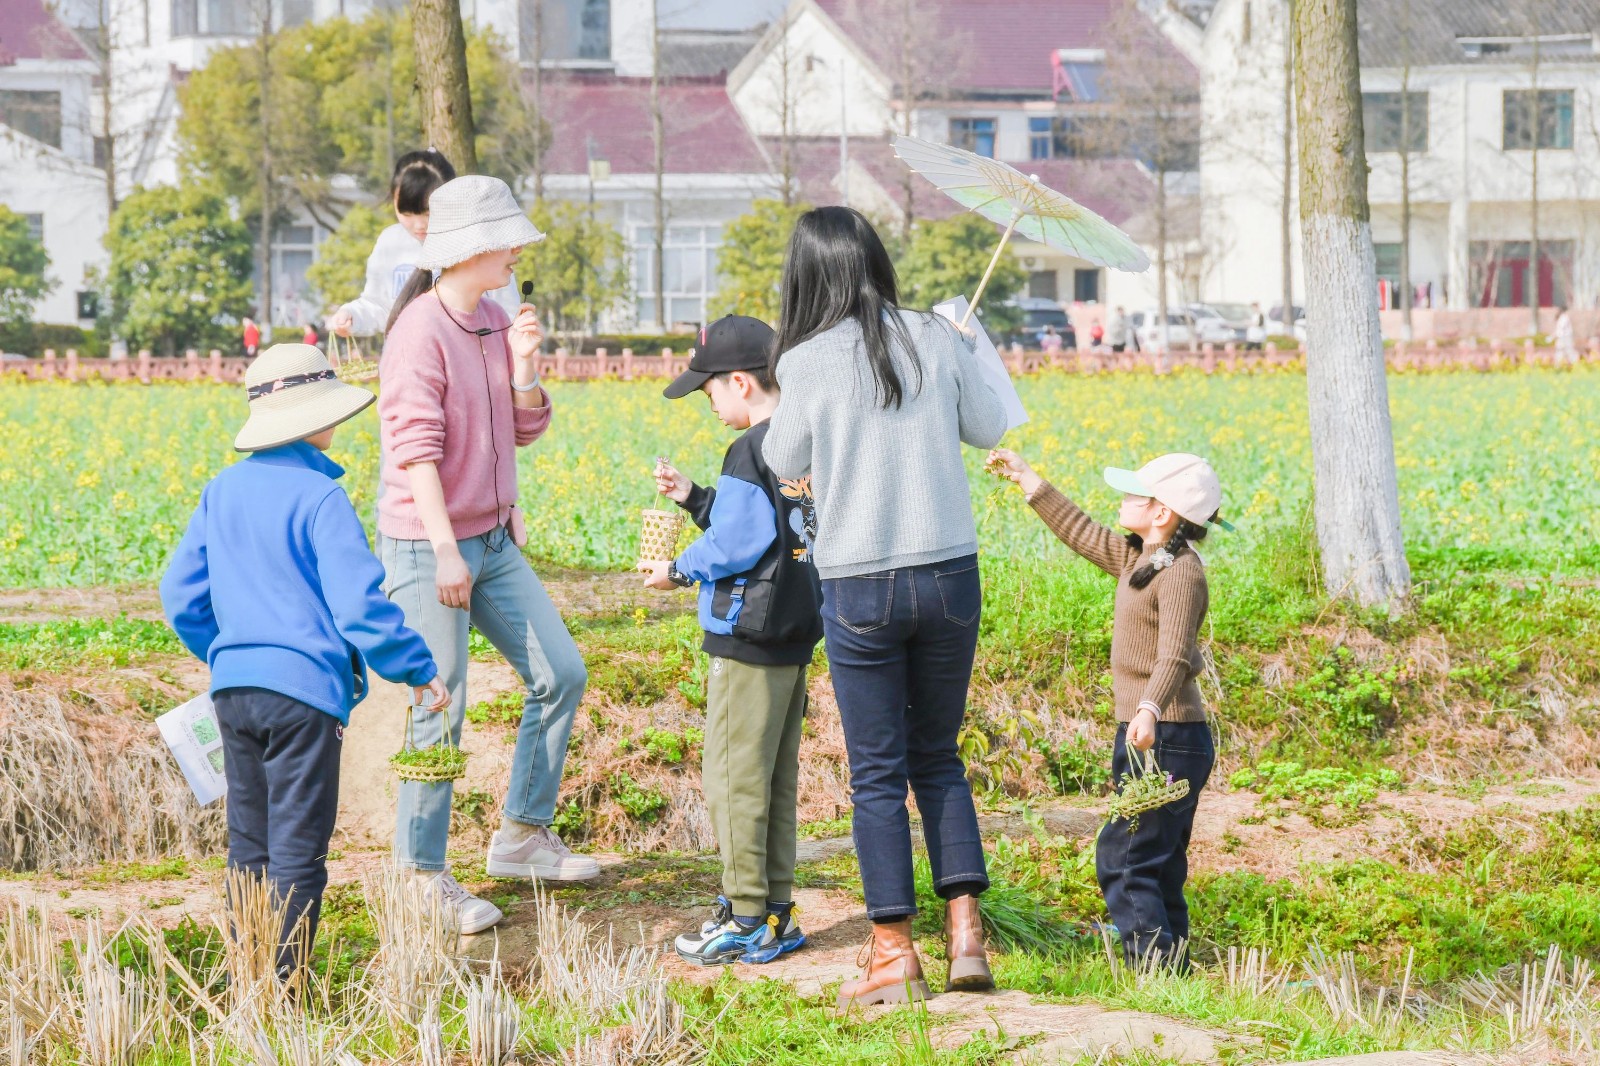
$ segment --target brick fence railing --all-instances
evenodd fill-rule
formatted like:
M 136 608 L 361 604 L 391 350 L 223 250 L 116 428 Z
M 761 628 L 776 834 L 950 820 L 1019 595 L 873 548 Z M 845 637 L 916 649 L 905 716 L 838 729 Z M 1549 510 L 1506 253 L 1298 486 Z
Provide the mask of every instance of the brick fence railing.
M 51 349 L 42 358 L 0 365 L 0 373 L 16 373 L 28 380 L 183 381 L 242 382 L 249 359 L 224 356 L 216 349 L 203 357 L 193 349 L 180 357 L 155 357 L 145 350 L 128 359 L 82 358 L 70 348 L 60 357 Z M 1431 341 L 1423 344 L 1396 343 L 1385 350 L 1390 369 L 1405 370 L 1458 368 L 1485 371 L 1522 365 L 1553 365 L 1556 356 L 1554 348 L 1500 343 L 1441 345 Z M 578 381 L 609 377 L 624 380 L 673 377 L 686 369 L 693 349 L 678 352 L 664 347 L 658 354 L 640 355 L 626 348 L 616 356 L 601 348 L 595 355 L 571 355 L 561 348 L 540 357 L 540 375 L 554 381 Z M 1051 369 L 1082 373 L 1143 371 L 1155 366 L 1156 356 L 1149 353 L 1100 351 L 1044 352 L 1013 348 L 1001 354 L 1013 373 L 1022 374 Z M 1204 372 L 1274 370 L 1298 365 L 1305 353 L 1299 349 L 1280 349 L 1269 343 L 1259 350 L 1248 350 L 1236 345 L 1205 345 L 1201 349 L 1169 352 L 1159 369 L 1193 367 Z M 1600 362 L 1600 338 L 1591 338 L 1579 356 L 1586 362 Z

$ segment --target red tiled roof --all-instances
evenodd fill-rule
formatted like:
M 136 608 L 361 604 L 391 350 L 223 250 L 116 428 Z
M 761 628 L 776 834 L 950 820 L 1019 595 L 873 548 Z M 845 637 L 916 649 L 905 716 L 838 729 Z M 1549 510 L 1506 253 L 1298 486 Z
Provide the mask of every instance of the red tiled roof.
M 0 65 L 11 65 L 23 59 L 69 60 L 88 59 L 88 53 L 62 23 L 48 11 L 43 0 L 3 0 L 0 4 Z
M 1105 28 L 1121 8 L 1121 0 L 926 0 L 915 0 L 916 36 L 954 58 L 949 73 L 957 88 L 982 92 L 1050 93 L 1052 81 L 1051 57 L 1055 50 L 1103 48 L 1106 44 Z M 885 26 L 884 10 L 899 6 L 879 0 L 816 0 L 819 6 L 891 79 L 895 72 L 893 28 Z
M 597 155 L 609 161 L 613 174 L 653 173 L 655 169 L 649 79 L 596 75 L 574 74 L 545 78 L 542 90 L 553 142 L 544 160 L 547 174 L 588 174 L 587 149 L 591 137 Z M 668 173 L 766 174 L 771 168 L 728 97 L 724 79 L 676 79 L 661 86 L 665 141 L 665 168 Z

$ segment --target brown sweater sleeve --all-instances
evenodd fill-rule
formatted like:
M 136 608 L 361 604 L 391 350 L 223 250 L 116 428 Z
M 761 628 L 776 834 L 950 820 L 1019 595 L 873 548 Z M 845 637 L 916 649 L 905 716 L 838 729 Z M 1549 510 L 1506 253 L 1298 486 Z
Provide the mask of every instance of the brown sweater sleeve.
M 1028 499 L 1028 503 L 1057 537 L 1075 552 L 1112 576 L 1120 576 L 1137 555 L 1124 538 L 1092 519 L 1047 480 Z
M 1157 575 L 1155 589 L 1158 613 L 1157 658 L 1140 701 L 1152 703 L 1161 709 L 1162 718 L 1190 676 L 1191 654 L 1198 638 L 1199 628 L 1208 608 L 1208 590 L 1202 562 L 1191 553 L 1184 553 L 1165 573 Z

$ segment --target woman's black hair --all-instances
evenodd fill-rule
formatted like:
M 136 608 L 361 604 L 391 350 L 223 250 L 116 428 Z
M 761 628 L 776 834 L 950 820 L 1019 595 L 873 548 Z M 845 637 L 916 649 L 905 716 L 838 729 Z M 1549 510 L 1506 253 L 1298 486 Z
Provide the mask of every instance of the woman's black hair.
M 897 307 L 897 283 L 892 261 L 870 222 L 860 212 L 840 205 L 815 208 L 800 216 L 789 241 L 781 284 L 782 305 L 773 359 L 774 372 L 784 352 L 848 319 L 855 319 L 861 329 L 868 361 L 876 382 L 878 400 L 884 408 L 899 407 L 907 390 L 891 352 L 891 340 L 897 338 L 921 388 L 921 366 Z
M 1219 511 L 1212 515 L 1207 524 L 1194 523 L 1186 519 L 1181 519 L 1172 537 L 1164 547 L 1175 558 L 1186 544 L 1204 540 L 1207 534 L 1209 522 L 1215 522 L 1220 515 Z M 1140 591 L 1147 587 L 1159 571 L 1152 562 L 1145 562 L 1129 576 L 1129 586 Z M 1143 551 L 1143 539 L 1136 534 L 1129 533 L 1125 539 L 1135 551 Z
M 439 186 L 456 177 L 456 172 L 446 157 L 435 149 L 408 152 L 397 160 L 391 181 L 390 197 L 397 211 L 403 214 L 422 214 L 427 212 L 430 195 Z
M 407 305 L 417 297 L 430 290 L 433 285 L 433 275 L 431 270 L 418 268 L 410 276 L 395 299 L 389 316 L 384 328 L 385 334 L 389 333 Z

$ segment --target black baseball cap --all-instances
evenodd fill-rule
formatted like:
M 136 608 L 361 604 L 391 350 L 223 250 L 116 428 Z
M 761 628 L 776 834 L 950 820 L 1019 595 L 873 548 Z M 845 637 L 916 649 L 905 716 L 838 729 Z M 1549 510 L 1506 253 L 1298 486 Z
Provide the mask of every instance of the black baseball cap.
M 664 397 L 671 399 L 681 398 L 699 390 L 716 374 L 737 371 L 748 371 L 767 366 L 775 339 L 775 331 L 763 321 L 749 316 L 728 315 L 702 328 L 698 335 L 695 349 L 687 370 L 676 378 L 664 391 Z

